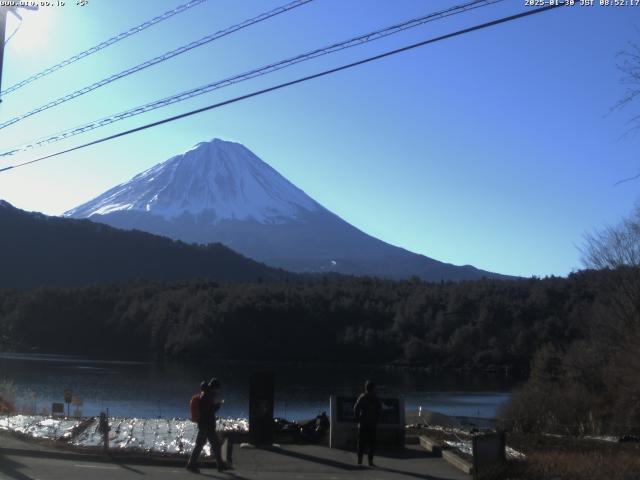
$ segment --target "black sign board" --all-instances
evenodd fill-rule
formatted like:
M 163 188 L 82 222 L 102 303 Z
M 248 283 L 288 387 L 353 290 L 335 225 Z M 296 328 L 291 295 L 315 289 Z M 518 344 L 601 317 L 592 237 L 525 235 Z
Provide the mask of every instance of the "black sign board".
M 251 375 L 250 382 L 249 429 L 250 442 L 255 445 L 271 445 L 273 442 L 273 422 L 274 400 L 274 376 L 273 372 L 256 372 Z
M 396 424 L 400 423 L 400 403 L 398 398 L 382 398 L 382 408 L 381 417 L 379 423 L 384 424 Z
M 356 402 L 356 397 L 336 397 L 337 413 L 337 421 L 341 423 L 355 423 L 356 421 L 354 413 L 354 406 Z
M 396 424 L 400 423 L 400 403 L 398 398 L 381 398 L 382 406 L 381 416 L 379 420 L 379 424 Z M 336 397 L 337 413 L 337 420 L 341 423 L 356 423 L 356 419 L 354 413 L 354 408 L 357 398 L 355 397 Z
M 474 480 L 477 480 L 495 475 L 505 463 L 505 436 L 503 432 L 491 433 L 479 435 L 475 435 L 472 440 L 473 466 L 473 470 Z
M 54 403 L 53 402 L 51 411 L 53 416 L 62 415 L 64 415 L 64 404 L 62 403 Z

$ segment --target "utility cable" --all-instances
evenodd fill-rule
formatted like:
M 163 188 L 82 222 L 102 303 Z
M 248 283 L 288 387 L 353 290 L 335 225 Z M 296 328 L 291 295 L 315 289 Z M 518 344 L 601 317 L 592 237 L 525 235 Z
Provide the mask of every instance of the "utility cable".
M 148 28 L 207 1 L 208 0 L 192 0 L 187 3 L 179 6 L 143 23 L 104 41 L 99 44 L 87 49 L 37 73 L 0 92 L 0 96 L 4 96 L 17 90 L 39 79 L 65 67 L 79 60 L 97 52 L 124 39 L 140 32 Z
M 548 11 L 566 5 L 561 3 L 537 8 L 470 27 L 403 47 L 347 64 L 293 80 L 217 103 L 181 114 L 170 117 L 138 127 L 111 135 L 51 154 L 11 166 L 5 167 L 0 170 L 2 172 L 43 161 L 48 159 L 131 134 L 211 110 L 295 85 L 375 61 L 420 47 L 476 31 Z
M 23 20 L 22 16 L 18 14 L 15 10 L 10 10 L 11 13 L 17 18 L 19 22 L 15 29 L 13 31 L 4 41 L 5 48 L 9 42 L 16 34 L 20 29 L 22 25 Z
M 227 28 L 206 36 L 198 40 L 153 58 L 135 66 L 122 71 L 50 102 L 25 113 L 12 118 L 4 122 L 0 123 L 0 129 L 3 129 L 20 121 L 34 115 L 59 105 L 123 78 L 187 52 L 191 50 L 214 41 L 255 24 L 263 21 L 313 1 L 314 0 L 295 0 L 290 3 L 264 13 Z
M 0 153 L 0 157 L 13 155 L 20 152 L 50 144 L 129 118 L 166 106 L 183 101 L 231 85 L 277 71 L 308 60 L 366 43 L 422 25 L 429 22 L 475 9 L 504 1 L 505 0 L 475 0 L 470 2 L 416 18 L 318 49 L 283 60 L 202 86 L 176 94 L 172 96 L 139 106 L 111 116 L 89 122 L 37 140 L 25 145 Z

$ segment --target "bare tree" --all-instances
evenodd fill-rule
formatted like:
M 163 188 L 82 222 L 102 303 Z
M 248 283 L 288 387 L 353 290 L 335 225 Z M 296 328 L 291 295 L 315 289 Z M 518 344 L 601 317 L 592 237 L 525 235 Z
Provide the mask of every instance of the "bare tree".
M 585 240 L 581 250 L 583 263 L 587 268 L 600 270 L 604 269 L 610 270 L 607 295 L 610 311 L 617 319 L 622 335 L 627 328 L 632 327 L 636 330 L 640 330 L 640 207 L 636 207 L 633 213 L 615 226 L 611 226 L 585 235 Z
M 592 352 L 597 358 L 598 364 L 602 365 L 602 372 L 598 374 L 604 383 L 604 391 L 609 392 L 610 412 L 609 421 L 625 430 L 640 431 L 640 374 L 640 358 L 637 353 L 640 349 L 640 207 L 636 207 L 633 213 L 616 225 L 585 235 L 585 242 L 581 249 L 583 264 L 588 268 L 608 271 L 602 273 L 607 280 L 591 325 Z
M 619 53 L 617 66 L 622 75 L 621 82 L 625 87 L 625 91 L 622 97 L 614 106 L 611 110 L 621 110 L 632 104 L 640 95 L 640 45 L 630 41 L 626 49 Z M 632 129 L 640 128 L 640 113 L 631 117 L 630 121 L 633 126 Z
M 585 235 L 585 243 L 581 250 L 583 263 L 587 268 L 598 269 L 610 269 L 614 270 L 623 267 L 640 267 L 640 207 L 636 207 L 632 215 L 624 219 L 617 226 L 609 226 L 602 230 L 591 233 Z
M 624 109 L 635 103 L 640 95 L 640 43 L 629 42 L 625 50 L 619 53 L 617 66 L 622 76 L 620 80 L 625 89 L 623 96 L 611 109 L 611 111 L 619 111 Z M 640 114 L 632 114 L 629 123 L 629 127 L 625 134 L 636 133 L 640 128 Z M 640 173 L 630 177 L 619 180 L 616 185 L 635 180 L 640 179 Z

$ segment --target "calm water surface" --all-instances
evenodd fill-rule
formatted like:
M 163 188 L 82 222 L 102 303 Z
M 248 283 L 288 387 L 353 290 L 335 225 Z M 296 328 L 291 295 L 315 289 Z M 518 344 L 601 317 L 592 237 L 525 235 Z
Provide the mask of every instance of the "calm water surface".
M 516 382 L 513 378 L 500 374 L 481 374 L 459 373 L 431 374 L 371 367 L 339 365 L 326 366 L 246 364 L 226 362 L 209 365 L 188 365 L 109 361 L 57 355 L 0 354 L 0 381 L 9 380 L 18 388 L 19 404 L 34 407 L 39 412 L 46 407 L 50 409 L 52 402 L 62 402 L 64 389 L 69 388 L 83 400 L 82 415 L 95 415 L 107 408 L 112 416 L 161 417 L 188 417 L 188 403 L 190 396 L 198 391 L 200 381 L 215 376 L 222 381 L 222 397 L 226 400 L 220 415 L 234 417 L 248 417 L 249 374 L 256 370 L 273 370 L 276 376 L 276 396 L 275 415 L 291 419 L 310 418 L 323 411 L 328 411 L 328 399 L 331 394 L 356 394 L 361 390 L 363 381 L 368 378 L 378 383 L 381 395 L 403 395 L 407 409 L 428 409 L 451 415 L 493 418 L 498 408 L 509 399 Z

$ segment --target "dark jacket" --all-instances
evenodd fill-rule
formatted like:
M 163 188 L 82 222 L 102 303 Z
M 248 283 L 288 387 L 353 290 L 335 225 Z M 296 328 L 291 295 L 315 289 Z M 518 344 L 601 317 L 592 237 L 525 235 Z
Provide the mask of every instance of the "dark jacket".
M 355 418 L 359 424 L 371 426 L 377 424 L 380 418 L 382 410 L 382 404 L 379 398 L 374 393 L 366 392 L 359 396 L 354 407 Z
M 198 428 L 211 428 L 215 429 L 216 425 L 216 413 L 220 407 L 220 403 L 217 401 L 215 393 L 207 393 L 200 397 L 199 404 L 200 415 L 198 423 Z

